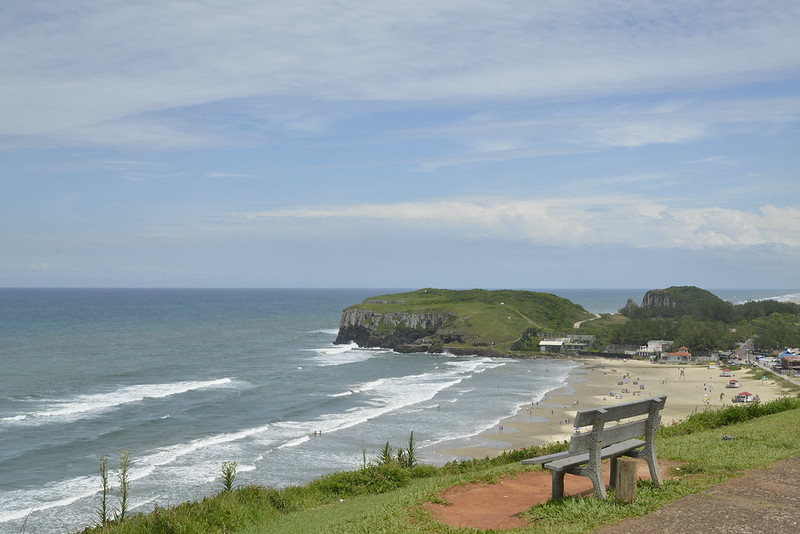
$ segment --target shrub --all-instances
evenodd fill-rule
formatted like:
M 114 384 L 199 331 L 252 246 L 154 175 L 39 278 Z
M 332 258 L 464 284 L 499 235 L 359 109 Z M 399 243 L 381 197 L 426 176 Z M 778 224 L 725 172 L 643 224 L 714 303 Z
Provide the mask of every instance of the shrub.
M 313 489 L 340 497 L 383 493 L 403 487 L 409 484 L 411 477 L 410 471 L 395 464 L 393 465 L 374 465 L 354 471 L 335 473 L 321 478 L 309 484 Z
M 226 461 L 222 463 L 222 482 L 224 491 L 230 491 L 233 489 L 233 485 L 236 474 L 237 466 L 237 462 L 233 461 Z

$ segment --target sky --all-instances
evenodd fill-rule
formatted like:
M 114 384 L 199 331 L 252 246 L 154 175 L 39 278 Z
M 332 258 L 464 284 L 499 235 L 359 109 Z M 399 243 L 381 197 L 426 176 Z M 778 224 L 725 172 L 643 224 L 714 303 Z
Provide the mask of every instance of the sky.
M 762 1 L 370 0 L 93 0 L 3 0 L 0 25 L 0 287 L 134 287 L 657 288 L 686 284 L 709 288 L 799 288 L 800 281 L 800 1 Z

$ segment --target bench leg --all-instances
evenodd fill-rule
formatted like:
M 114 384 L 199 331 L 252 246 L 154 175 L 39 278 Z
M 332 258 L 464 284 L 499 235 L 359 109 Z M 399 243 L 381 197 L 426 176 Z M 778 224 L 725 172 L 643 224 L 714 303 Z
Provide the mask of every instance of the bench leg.
M 596 498 L 605 500 L 607 498 L 607 494 L 601 470 L 592 470 L 590 469 L 587 475 L 591 480 L 593 484 Z
M 646 449 L 641 451 L 632 451 L 626 455 L 633 457 L 643 459 L 647 462 L 652 482 L 657 487 L 662 487 L 662 481 L 657 462 L 655 449 Z
M 657 462 L 655 451 L 651 451 L 653 452 L 645 455 L 645 459 L 648 465 L 652 482 L 657 487 L 662 487 L 662 481 Z
M 563 498 L 564 494 L 564 480 L 565 472 L 561 471 L 552 471 L 552 499 L 558 499 Z

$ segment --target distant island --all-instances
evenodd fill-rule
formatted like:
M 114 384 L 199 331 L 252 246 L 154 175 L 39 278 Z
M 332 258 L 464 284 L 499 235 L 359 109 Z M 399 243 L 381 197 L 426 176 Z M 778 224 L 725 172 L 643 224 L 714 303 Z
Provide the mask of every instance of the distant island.
M 766 300 L 736 304 L 725 301 L 708 291 L 694 286 L 674 286 L 647 291 L 639 305 L 630 298 L 615 314 L 597 315 L 566 299 L 550 293 L 515 290 L 454 290 L 427 288 L 409 292 L 375 296 L 343 310 L 335 343 L 385 348 L 404 353 L 416 352 L 449 353 L 458 355 L 525 356 L 558 353 L 635 354 L 655 340 L 683 347 L 697 356 L 724 356 L 751 339 L 752 348 L 768 353 L 800 345 L 800 304 Z

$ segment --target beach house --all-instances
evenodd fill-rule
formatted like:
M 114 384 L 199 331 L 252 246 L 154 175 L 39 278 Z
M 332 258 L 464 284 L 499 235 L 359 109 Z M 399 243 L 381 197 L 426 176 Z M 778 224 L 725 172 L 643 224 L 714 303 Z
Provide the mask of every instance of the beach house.
M 665 352 L 661 354 L 660 361 L 664 362 L 675 363 L 684 363 L 692 361 L 692 355 L 687 347 L 680 347 L 677 351 L 673 352 Z
M 656 359 L 660 354 L 669 350 L 674 343 L 674 341 L 668 340 L 649 340 L 646 345 L 641 345 L 635 354 L 639 356 L 648 356 L 652 359 Z
M 595 340 L 595 336 L 591 335 L 571 335 L 573 334 L 558 338 L 548 338 L 542 339 L 539 343 L 539 348 L 541 352 L 575 352 L 588 349 Z

